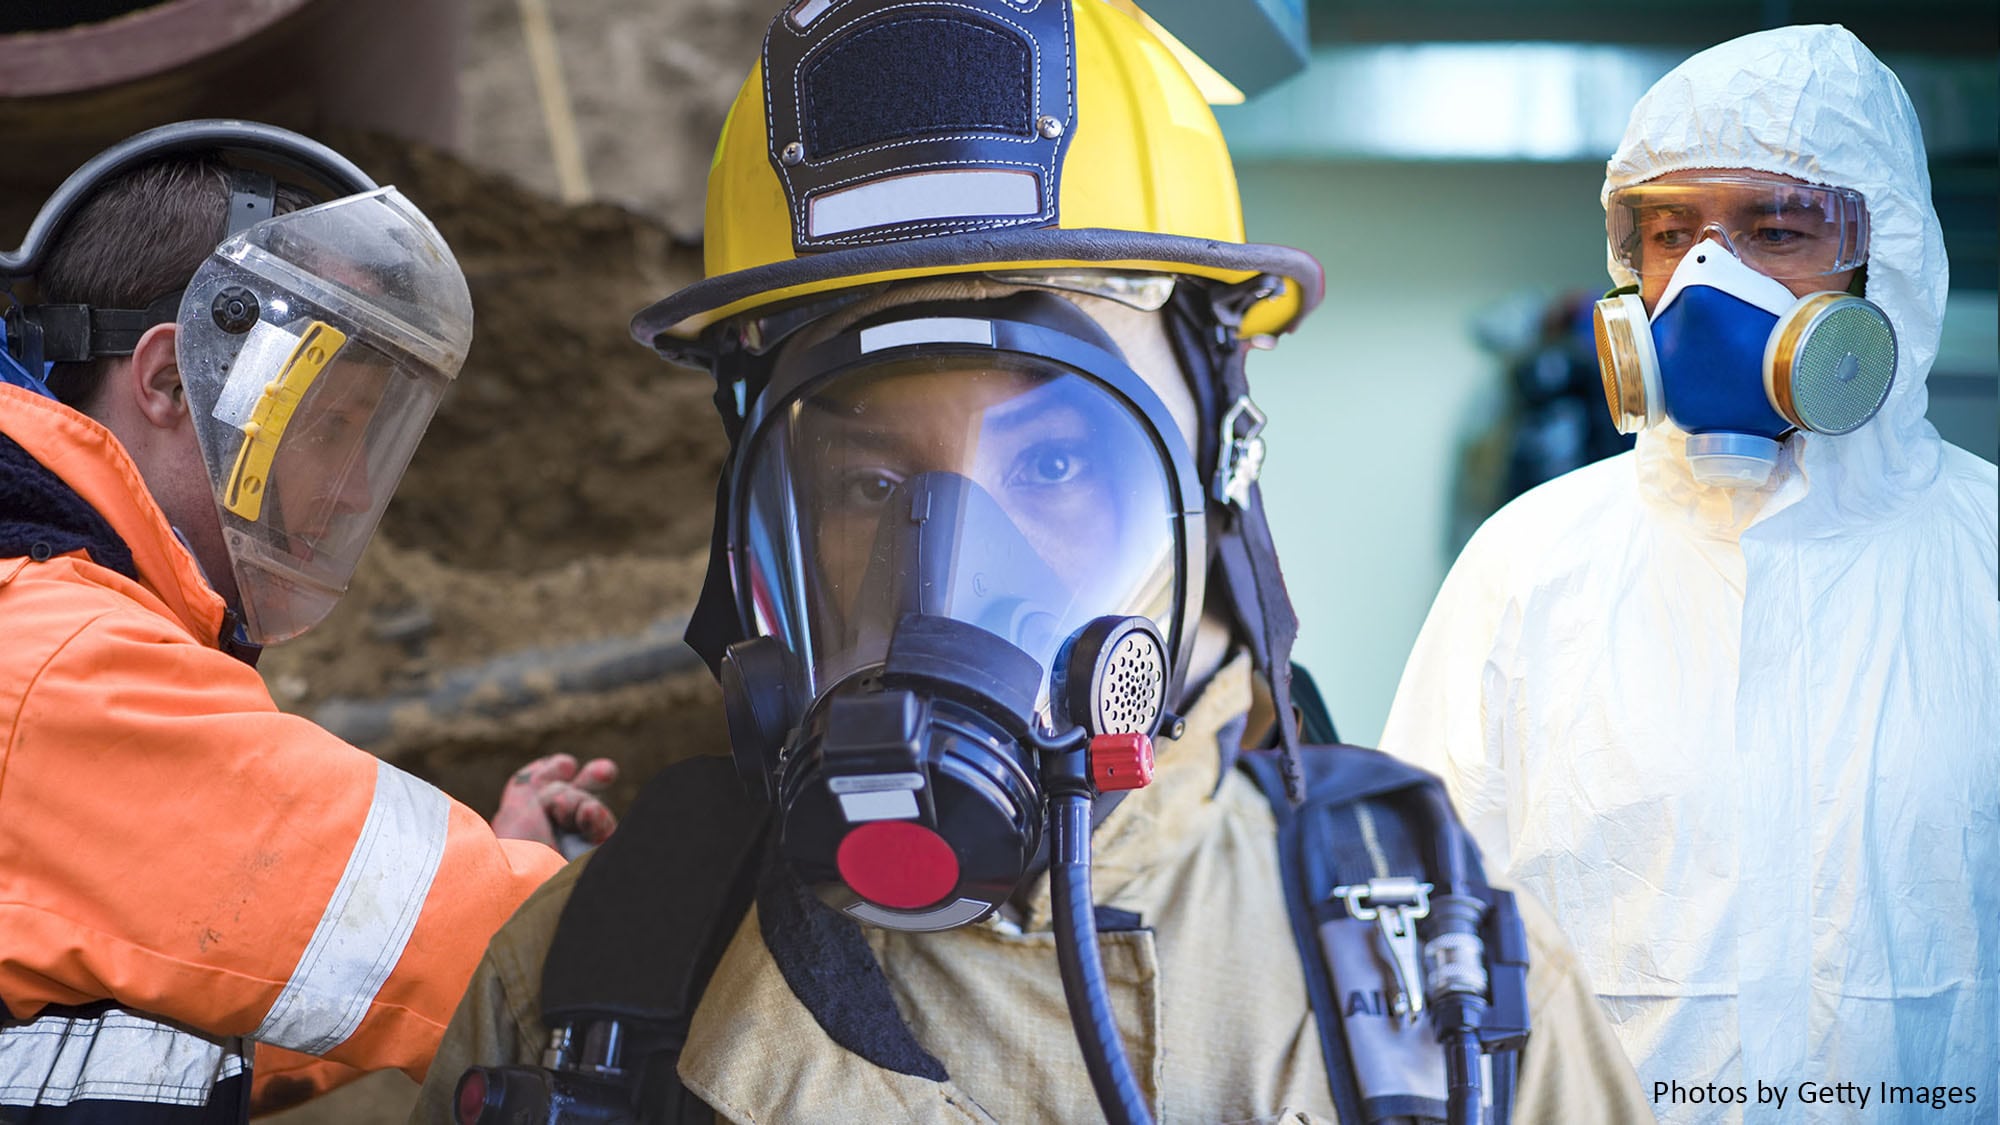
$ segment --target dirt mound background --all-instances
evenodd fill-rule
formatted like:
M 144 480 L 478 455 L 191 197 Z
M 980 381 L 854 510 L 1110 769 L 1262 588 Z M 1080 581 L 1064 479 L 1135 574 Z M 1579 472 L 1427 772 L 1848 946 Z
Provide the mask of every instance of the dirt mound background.
M 471 355 L 423 441 L 347 596 L 323 627 L 267 654 L 261 666 L 281 706 L 309 715 L 333 716 L 342 701 L 421 696 L 440 688 L 448 674 L 506 654 L 556 651 L 585 642 L 636 635 L 654 623 L 686 615 L 699 588 L 709 543 L 715 482 L 725 450 L 705 375 L 668 365 L 629 338 L 631 312 L 699 276 L 699 251 L 675 243 L 661 223 L 604 203 L 566 207 L 434 150 L 369 136 L 336 136 L 330 140 L 384 183 L 394 183 L 430 215 L 459 257 L 472 291 L 477 326 Z M 560 694 L 521 707 L 470 714 L 406 708 L 390 734 L 356 740 L 483 811 L 491 808 L 506 773 L 530 756 L 557 750 L 614 757 L 625 769 L 624 797 L 668 760 L 724 747 L 719 705 L 707 671 L 697 668 L 600 691 Z
M 607 204 L 563 205 L 441 152 L 373 136 L 338 136 L 328 139 L 384 183 L 394 183 L 432 217 L 458 256 L 471 288 L 477 324 L 472 352 L 420 447 L 346 598 L 319 629 L 267 653 L 259 666 L 280 705 L 339 727 L 341 708 L 434 694 L 458 672 L 500 659 L 659 632 L 691 609 L 706 566 L 715 482 L 726 450 L 705 375 L 668 365 L 628 336 L 631 313 L 700 275 L 699 250 L 674 242 L 663 223 Z M 644 778 L 685 755 L 726 749 L 719 695 L 707 671 L 689 658 L 687 669 L 592 692 L 553 694 L 499 715 L 404 706 L 388 734 L 356 741 L 483 812 L 491 812 L 507 774 L 534 756 L 556 751 L 617 759 L 624 775 L 613 802 L 622 811 Z M 397 1072 L 383 1072 L 265 1121 L 281 1125 L 353 1125 L 404 1122 L 418 1088 Z

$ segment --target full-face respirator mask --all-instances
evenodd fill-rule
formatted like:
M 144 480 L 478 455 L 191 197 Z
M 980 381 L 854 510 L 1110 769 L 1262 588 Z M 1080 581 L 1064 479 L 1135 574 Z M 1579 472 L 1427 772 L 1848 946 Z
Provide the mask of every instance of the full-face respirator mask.
M 1858 268 L 1866 261 L 1867 224 L 1860 197 L 1852 192 L 1743 177 L 1715 176 L 1696 181 L 1639 185 L 1612 194 L 1609 205 L 1613 260 L 1645 278 L 1671 270 L 1650 317 L 1638 293 L 1619 292 L 1596 304 L 1593 324 L 1607 404 L 1620 433 L 1633 433 L 1669 419 L 1689 435 L 1686 450 L 1696 480 L 1708 485 L 1757 487 L 1767 481 L 1783 438 L 1796 429 L 1829 436 L 1850 433 L 1872 419 L 1888 395 L 1896 370 L 1897 344 L 1892 324 L 1878 305 L 1844 291 L 1828 290 L 1797 297 L 1779 278 L 1815 278 Z
M 1093 795 L 1143 785 L 1151 774 L 1150 735 L 1178 724 L 1168 710 L 1192 636 L 1185 604 L 1203 553 L 1204 503 L 1187 449 L 1165 406 L 1089 319 L 1060 297 L 1036 292 L 997 302 L 900 309 L 781 359 L 747 418 L 734 473 L 730 544 L 739 609 L 758 635 L 729 647 L 720 669 L 734 755 L 743 778 L 776 809 L 781 855 L 827 905 L 865 923 L 903 930 L 938 930 L 975 922 L 996 910 L 1035 869 L 1055 797 L 1079 798 L 1085 846 Z

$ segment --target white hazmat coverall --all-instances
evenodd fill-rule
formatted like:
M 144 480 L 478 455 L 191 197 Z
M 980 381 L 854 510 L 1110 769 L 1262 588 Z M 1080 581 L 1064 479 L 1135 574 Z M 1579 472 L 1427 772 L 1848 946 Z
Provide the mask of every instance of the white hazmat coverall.
M 1667 75 L 1636 105 L 1604 192 L 1688 168 L 1748 168 L 1861 191 L 1873 222 L 1865 294 L 1891 317 L 1901 348 L 1895 382 L 1879 415 L 1848 436 L 1790 435 L 1766 487 L 1734 491 L 1697 485 L 1672 423 L 1640 433 L 1635 451 L 1570 473 L 1517 499 L 1483 525 L 1451 570 L 1418 639 L 1382 737 L 1382 747 L 1442 774 L 1489 862 L 1555 909 L 1651 1095 L 1657 1083 L 1743 1085 L 1750 1107 L 1669 1095 L 1655 1103 L 1663 1121 L 1993 1121 L 2000 1118 L 2000 614 L 1995 466 L 1942 441 L 1926 417 L 1925 379 L 1938 347 L 1948 271 L 1917 120 L 1900 82 L 1847 30 L 1821 25 L 1759 32 L 1701 52 Z M 1977 1087 L 1974 1105 L 1884 1104 L 1881 1085 Z M 1802 1103 L 1800 1082 L 1866 1084 L 1869 1102 Z M 1756 1105 L 1759 1083 L 1786 1088 L 1783 1106 Z

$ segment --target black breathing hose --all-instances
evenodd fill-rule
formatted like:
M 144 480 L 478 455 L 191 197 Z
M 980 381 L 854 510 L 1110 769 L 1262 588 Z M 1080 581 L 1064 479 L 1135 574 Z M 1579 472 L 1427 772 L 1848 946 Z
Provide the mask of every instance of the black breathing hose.
M 1476 1031 L 1459 1031 L 1447 1036 L 1443 1044 L 1446 1053 L 1448 1086 L 1446 1107 L 1448 1125 L 1479 1125 L 1482 1119 L 1481 1105 L 1480 1070 L 1481 1047 Z
M 1090 880 L 1091 798 L 1087 793 L 1068 792 L 1051 795 L 1051 879 L 1054 927 L 1061 976 L 1072 1023 L 1101 1107 L 1110 1125 L 1151 1125 L 1152 1117 L 1125 1053 L 1117 1028 L 1099 955 Z
M 1511 1109 L 1517 1081 L 1518 1054 L 1513 1051 L 1503 1051 L 1492 1055 L 1492 1103 L 1493 1109 L 1490 1125 L 1510 1125 Z
M 1434 877 L 1441 885 L 1431 901 L 1431 937 L 1425 947 L 1432 1020 L 1445 1053 L 1448 1085 L 1447 1116 L 1448 1125 L 1478 1125 L 1482 1121 L 1480 1061 L 1484 1050 L 1479 1031 L 1487 1009 L 1484 945 L 1479 932 L 1486 905 L 1475 893 L 1469 877 L 1463 832 L 1440 786 L 1426 786 L 1419 804 L 1430 823 Z

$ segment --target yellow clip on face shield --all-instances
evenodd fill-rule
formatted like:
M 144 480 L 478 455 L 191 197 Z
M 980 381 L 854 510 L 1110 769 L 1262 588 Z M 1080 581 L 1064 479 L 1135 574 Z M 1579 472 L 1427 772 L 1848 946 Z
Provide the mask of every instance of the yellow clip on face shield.
M 266 384 L 249 421 L 242 426 L 244 437 L 222 501 L 227 511 L 253 522 L 260 518 L 270 473 L 288 425 L 316 378 L 345 343 L 347 334 L 316 320 L 310 324 L 275 380 Z

